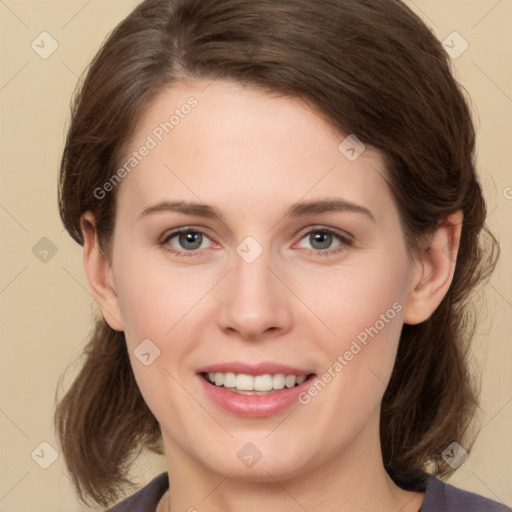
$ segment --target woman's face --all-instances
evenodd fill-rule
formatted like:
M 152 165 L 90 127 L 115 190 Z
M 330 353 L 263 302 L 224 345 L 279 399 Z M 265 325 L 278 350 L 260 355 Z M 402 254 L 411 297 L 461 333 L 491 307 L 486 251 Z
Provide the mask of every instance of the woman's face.
M 113 244 L 111 279 L 117 295 L 119 321 L 124 329 L 134 373 L 142 394 L 160 424 L 167 456 L 181 464 L 234 477 L 262 480 L 283 479 L 305 473 L 320 465 L 344 459 L 357 464 L 359 453 L 378 450 L 378 423 L 381 400 L 391 373 L 416 268 L 408 258 L 398 214 L 384 177 L 385 171 L 382 155 L 368 147 L 364 150 L 352 137 L 339 146 L 349 134 L 338 135 L 319 117 L 296 99 L 272 96 L 256 89 L 222 81 L 198 82 L 174 85 L 156 98 L 140 121 L 126 158 L 125 177 L 117 187 L 117 215 Z

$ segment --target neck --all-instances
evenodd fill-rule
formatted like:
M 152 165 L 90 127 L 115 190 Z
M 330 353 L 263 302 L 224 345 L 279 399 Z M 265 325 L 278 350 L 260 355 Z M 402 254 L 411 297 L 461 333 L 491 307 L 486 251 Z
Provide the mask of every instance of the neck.
M 258 481 L 241 478 L 231 472 L 225 475 L 218 474 L 188 456 L 174 445 L 164 442 L 171 486 L 170 499 L 167 492 L 163 499 L 159 511 L 241 512 L 255 512 L 263 509 L 290 512 L 367 512 L 375 509 L 381 512 L 417 512 L 423 500 L 423 493 L 408 492 L 396 486 L 384 469 L 381 452 L 377 423 L 368 426 L 350 445 L 326 461 L 308 464 L 308 469 L 279 478 L 272 475 L 272 467 L 260 474 Z

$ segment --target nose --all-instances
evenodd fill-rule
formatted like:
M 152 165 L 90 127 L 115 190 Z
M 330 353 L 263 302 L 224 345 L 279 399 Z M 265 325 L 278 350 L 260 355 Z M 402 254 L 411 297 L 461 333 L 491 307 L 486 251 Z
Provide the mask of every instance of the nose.
M 248 263 L 239 256 L 235 256 L 234 268 L 229 273 L 223 287 L 223 291 L 218 319 L 219 326 L 225 333 L 250 341 L 256 341 L 275 337 L 283 334 L 290 330 L 292 322 L 292 295 L 276 275 L 280 271 L 269 267 L 269 260 L 265 252 L 255 261 Z

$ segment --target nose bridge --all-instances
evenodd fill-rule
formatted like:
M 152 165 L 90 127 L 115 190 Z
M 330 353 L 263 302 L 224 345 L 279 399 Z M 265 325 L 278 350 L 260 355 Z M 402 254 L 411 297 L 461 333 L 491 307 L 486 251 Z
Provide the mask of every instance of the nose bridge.
M 288 329 L 291 319 L 290 302 L 281 283 L 269 268 L 277 264 L 271 261 L 270 252 L 265 250 L 253 238 L 242 242 L 237 248 L 233 266 L 227 286 L 226 295 L 220 315 L 220 323 L 222 328 L 238 332 L 243 338 L 256 338 L 264 333 L 282 331 Z
M 271 282 L 272 274 L 269 269 L 271 263 L 268 252 L 264 252 L 252 260 L 245 259 L 238 254 L 235 260 L 232 274 L 233 278 L 234 293 L 241 294 L 241 298 L 247 295 L 257 296 L 261 295 L 264 297 L 270 294 L 270 288 L 272 288 L 274 283 Z

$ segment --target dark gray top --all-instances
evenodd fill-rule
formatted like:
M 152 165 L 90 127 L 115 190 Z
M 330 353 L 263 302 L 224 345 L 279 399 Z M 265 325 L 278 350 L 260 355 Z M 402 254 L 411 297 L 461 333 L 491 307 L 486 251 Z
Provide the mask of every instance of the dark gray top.
M 502 504 L 473 493 L 462 490 L 432 477 L 427 482 L 424 501 L 421 508 L 418 512 L 511 512 L 511 509 Z M 167 473 L 162 473 L 139 491 L 112 508 L 109 512 L 155 512 L 158 503 L 163 495 L 168 489 L 169 485 Z

